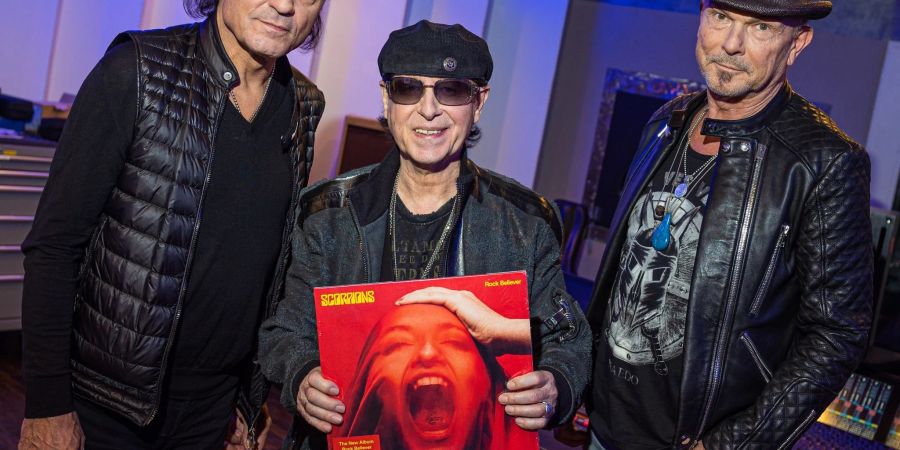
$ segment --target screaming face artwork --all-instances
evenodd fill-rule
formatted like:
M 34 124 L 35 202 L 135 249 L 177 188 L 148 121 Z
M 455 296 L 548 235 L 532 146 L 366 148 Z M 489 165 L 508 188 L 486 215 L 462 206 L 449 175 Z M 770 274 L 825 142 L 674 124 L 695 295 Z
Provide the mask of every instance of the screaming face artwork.
M 467 450 L 538 449 L 537 433 L 520 428 L 498 400 L 508 379 L 534 371 L 530 337 L 522 348 L 488 346 L 475 337 L 452 309 L 441 304 L 420 303 L 396 304 L 399 300 L 412 293 L 428 291 L 430 296 L 441 289 L 451 292 L 464 291 L 498 316 L 490 320 L 529 319 L 527 276 L 524 271 L 491 274 L 315 288 L 317 333 L 322 375 L 336 384 L 339 390 L 337 397 L 346 407 L 341 424 L 334 427 L 326 437 L 330 450 L 361 448 L 367 450 Z
M 380 435 L 382 442 L 391 442 L 391 449 L 458 449 L 489 448 L 490 436 L 489 430 L 498 389 L 494 381 L 499 381 L 502 390 L 503 376 L 492 357 L 483 355 L 466 329 L 454 314 L 442 306 L 430 305 L 409 305 L 397 308 L 383 317 L 370 334 L 365 344 L 356 375 L 355 389 L 348 398 L 348 410 L 356 413 L 345 418 L 345 425 L 336 430 L 335 435 Z

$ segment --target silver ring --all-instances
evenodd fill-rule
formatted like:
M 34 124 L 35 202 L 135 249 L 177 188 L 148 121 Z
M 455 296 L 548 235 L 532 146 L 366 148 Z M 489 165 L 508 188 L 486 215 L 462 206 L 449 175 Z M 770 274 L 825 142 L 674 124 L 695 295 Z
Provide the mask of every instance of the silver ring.
M 547 401 L 543 401 L 540 403 L 543 403 L 545 407 L 545 417 L 549 418 L 550 417 L 552 416 L 554 407 Z

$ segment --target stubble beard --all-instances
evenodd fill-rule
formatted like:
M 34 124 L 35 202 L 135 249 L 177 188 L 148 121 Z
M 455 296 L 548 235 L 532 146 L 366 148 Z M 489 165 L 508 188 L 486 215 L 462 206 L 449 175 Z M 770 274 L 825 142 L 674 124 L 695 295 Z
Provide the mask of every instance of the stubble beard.
M 738 98 L 743 97 L 750 93 L 752 89 L 750 80 L 752 77 L 752 72 L 750 67 L 742 61 L 729 55 L 725 55 L 707 56 L 697 53 L 701 71 L 706 81 L 707 87 L 709 91 L 718 96 L 728 98 Z M 714 63 L 723 63 L 740 71 L 739 73 L 733 73 L 722 68 L 717 67 Z M 741 73 L 746 74 L 748 79 L 742 82 L 738 82 L 734 79 Z

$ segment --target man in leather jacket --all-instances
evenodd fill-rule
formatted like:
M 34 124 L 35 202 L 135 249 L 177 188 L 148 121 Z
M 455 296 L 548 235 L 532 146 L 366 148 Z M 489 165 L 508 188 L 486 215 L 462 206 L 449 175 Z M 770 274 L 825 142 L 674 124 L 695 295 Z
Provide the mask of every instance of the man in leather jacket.
M 323 378 L 320 367 L 313 295 L 313 287 L 526 270 L 531 321 L 521 320 L 511 327 L 495 327 L 499 323 L 471 293 L 448 290 L 439 295 L 422 292 L 406 296 L 404 301 L 438 303 L 455 313 L 479 343 L 488 347 L 504 342 L 534 342 L 534 371 L 510 379 L 498 400 L 520 428 L 534 430 L 561 423 L 573 415 L 588 378 L 590 331 L 578 306 L 566 292 L 560 265 L 561 227 L 556 210 L 547 200 L 512 180 L 476 166 L 465 154 L 478 132 L 475 126 L 487 99 L 493 63 L 485 41 L 459 25 L 450 26 L 423 21 L 392 33 L 377 60 L 383 79 L 381 90 L 386 122 L 397 147 L 379 164 L 357 170 L 305 189 L 293 236 L 293 256 L 287 275 L 285 295 L 274 316 L 263 324 L 260 334 L 260 362 L 267 377 L 283 385 L 282 404 L 301 415 L 286 446 L 326 448 L 323 435 L 350 415 L 338 394 L 345 388 Z M 449 446 L 445 440 L 436 440 L 434 431 L 429 438 L 436 447 Z M 403 442 L 391 442 L 391 448 L 407 448 Z
M 647 124 L 610 229 L 607 247 L 587 317 L 595 334 L 593 388 L 588 402 L 592 433 L 591 449 L 789 448 L 829 404 L 864 354 L 871 318 L 873 258 L 869 214 L 869 160 L 863 148 L 843 133 L 827 115 L 792 90 L 785 74 L 814 36 L 806 21 L 828 15 L 832 2 L 816 0 L 703 0 L 696 53 L 708 90 L 678 97 L 657 111 Z
M 325 103 L 321 92 L 305 77 L 291 68 L 285 54 L 302 45 L 315 46 L 322 1 L 188 0 L 184 6 L 197 17 L 207 16 L 202 23 L 119 35 L 83 84 L 58 147 L 32 229 L 22 247 L 26 256 L 23 307 L 24 364 L 26 408 L 19 449 L 89 448 L 222 448 L 237 405 L 238 425 L 229 439 L 233 446 L 252 448 L 267 421 L 262 411 L 268 388 L 253 360 L 258 327 L 282 289 L 288 251 L 288 234 L 312 160 L 313 134 Z

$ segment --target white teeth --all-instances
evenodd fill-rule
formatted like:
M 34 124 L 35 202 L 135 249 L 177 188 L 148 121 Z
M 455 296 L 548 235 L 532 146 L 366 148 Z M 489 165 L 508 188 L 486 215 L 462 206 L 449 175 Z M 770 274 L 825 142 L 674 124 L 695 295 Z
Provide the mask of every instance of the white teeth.
M 422 377 L 417 380 L 415 386 L 416 389 L 424 386 L 439 385 L 445 387 L 447 386 L 447 381 L 440 377 Z
M 443 130 L 433 130 L 419 129 L 415 129 L 414 131 L 419 134 L 428 135 L 433 135 L 438 134 Z

